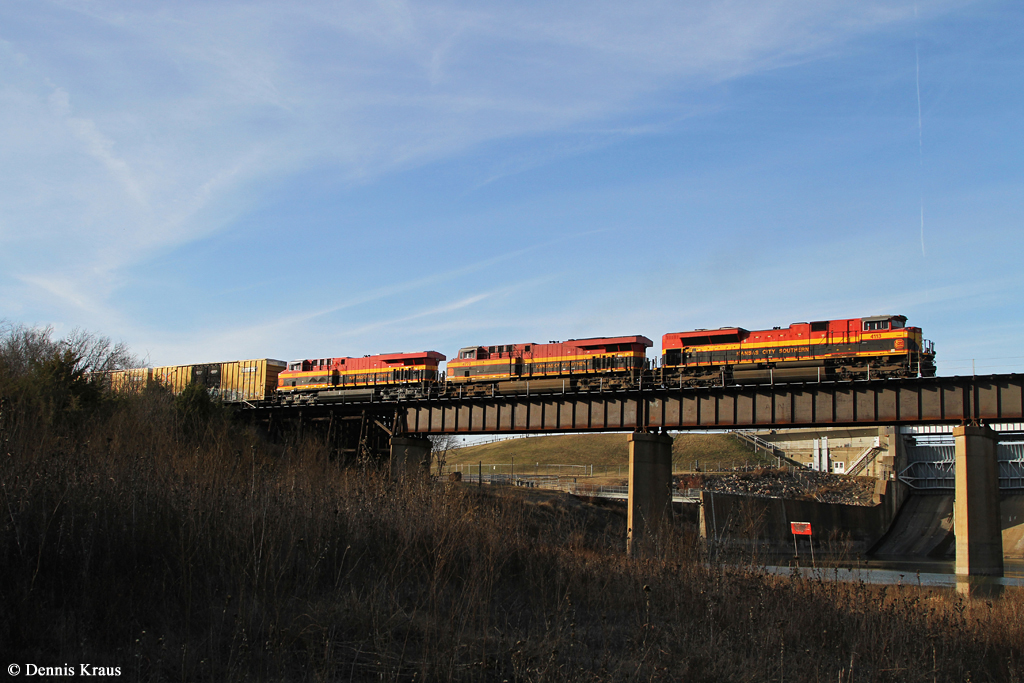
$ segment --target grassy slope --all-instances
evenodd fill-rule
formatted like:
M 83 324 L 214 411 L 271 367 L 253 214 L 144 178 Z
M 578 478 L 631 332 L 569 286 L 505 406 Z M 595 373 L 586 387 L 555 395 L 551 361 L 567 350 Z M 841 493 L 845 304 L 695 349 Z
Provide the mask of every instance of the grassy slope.
M 593 465 L 595 473 L 628 466 L 627 434 L 558 435 L 515 439 L 448 451 L 447 464 L 475 463 L 504 464 L 515 458 L 518 472 L 520 462 L 526 468 L 535 463 Z M 676 471 L 690 470 L 698 460 L 702 469 L 717 466 L 726 467 L 735 464 L 753 464 L 757 462 L 749 448 L 728 434 L 680 434 L 675 437 L 673 448 L 673 466 Z

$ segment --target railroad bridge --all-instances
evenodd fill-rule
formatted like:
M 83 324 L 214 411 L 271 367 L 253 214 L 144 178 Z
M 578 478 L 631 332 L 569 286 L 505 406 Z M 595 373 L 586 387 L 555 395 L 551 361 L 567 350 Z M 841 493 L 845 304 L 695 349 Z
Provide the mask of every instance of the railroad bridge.
M 381 401 L 370 394 L 357 400 L 299 405 L 245 404 L 245 412 L 256 421 L 267 424 L 283 420 L 366 419 L 393 435 L 540 433 L 620 431 L 656 432 L 662 430 L 811 427 L 872 425 L 981 424 L 996 422 L 1018 422 L 1024 417 L 1024 374 L 963 377 L 941 377 L 691 388 L 646 387 L 631 390 L 529 393 L 529 388 L 522 394 Z
M 996 437 L 987 424 L 1024 421 L 1024 374 L 968 376 L 688 388 L 643 387 L 629 390 L 531 393 L 527 384 L 521 394 L 380 401 L 371 394 L 358 401 L 285 406 L 268 403 L 246 405 L 245 415 L 273 431 L 285 425 L 315 425 L 334 440 L 339 451 L 348 455 L 390 456 L 395 471 L 418 467 L 429 455 L 428 435 L 630 431 L 630 537 L 641 534 L 646 520 L 658 519 L 668 505 L 671 476 L 671 440 L 664 432 L 682 430 L 951 424 L 962 425 L 955 430 L 957 574 L 969 575 L 1002 575 L 1002 550 L 999 532 Z

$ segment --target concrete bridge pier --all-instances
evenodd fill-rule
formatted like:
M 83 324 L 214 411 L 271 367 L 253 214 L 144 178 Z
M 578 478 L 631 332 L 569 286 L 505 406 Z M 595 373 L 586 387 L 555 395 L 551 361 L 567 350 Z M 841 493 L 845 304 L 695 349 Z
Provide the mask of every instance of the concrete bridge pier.
M 629 469 L 628 492 L 627 553 L 631 555 L 635 552 L 635 541 L 639 541 L 646 532 L 656 530 L 667 518 L 671 510 L 672 464 L 672 437 L 666 435 L 642 433 L 633 433 L 628 436 Z
M 428 437 L 418 436 L 394 436 L 390 438 L 391 446 L 391 454 L 390 461 L 391 477 L 392 481 L 407 480 L 424 480 L 429 475 L 431 460 L 431 445 Z
M 988 427 L 954 427 L 955 462 L 954 532 L 956 541 L 956 569 L 958 588 L 961 592 L 972 594 L 979 590 L 989 592 L 993 587 L 991 581 L 987 582 L 982 577 L 1003 577 L 1003 555 L 1000 519 L 997 451 L 998 435 Z

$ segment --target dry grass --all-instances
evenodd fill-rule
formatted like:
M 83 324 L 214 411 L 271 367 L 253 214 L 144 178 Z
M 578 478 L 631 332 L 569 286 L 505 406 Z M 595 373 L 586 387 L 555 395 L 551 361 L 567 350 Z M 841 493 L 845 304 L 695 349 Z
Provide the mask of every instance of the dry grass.
M 537 463 L 541 465 L 551 464 L 592 465 L 594 474 L 628 473 L 628 447 L 626 434 L 576 434 L 512 439 L 451 450 L 447 452 L 446 460 L 448 465 L 467 464 L 508 464 L 514 458 L 518 468 L 521 463 L 526 473 Z M 678 472 L 691 470 L 697 462 L 703 471 L 762 464 L 763 458 L 756 457 L 750 447 L 729 434 L 693 434 L 683 433 L 675 436 L 673 443 L 673 469 Z
M 714 565 L 685 524 L 648 540 L 635 560 L 624 557 L 625 520 L 620 512 L 549 496 L 496 495 L 485 488 L 435 483 L 397 486 L 370 469 L 341 469 L 316 440 L 273 445 L 199 402 L 189 405 L 156 391 L 130 400 L 95 402 L 83 393 L 74 420 L 61 418 L 49 397 L 28 400 L 0 381 L 0 395 L 7 399 L 0 417 L 0 504 L 0 649 L 8 661 L 49 666 L 80 663 L 121 668 L 123 680 L 166 681 L 811 681 L 1020 681 L 1024 660 L 1024 593 L 1016 588 L 997 601 L 965 601 L 946 590 L 827 583 Z
M 274 447 L 251 433 L 216 421 L 202 434 L 185 436 L 164 397 L 157 395 L 123 405 L 79 442 L 42 440 L 36 449 L 27 442 L 3 459 L 2 647 L 11 662 L 83 661 L 121 667 L 130 680 L 591 680 L 807 680 L 850 681 L 1017 680 L 1024 660 L 1024 599 L 1018 589 L 995 603 L 963 601 L 948 591 L 824 583 L 795 578 L 770 578 L 747 570 L 710 566 L 687 530 L 668 532 L 631 561 L 623 553 L 624 523 L 619 513 L 547 496 L 531 499 L 448 485 L 395 486 L 372 471 L 340 470 L 314 442 Z
M 481 461 L 485 464 L 507 464 L 514 458 L 517 465 L 521 463 L 523 467 L 532 466 L 536 463 L 545 464 L 567 464 L 594 465 L 595 472 L 608 467 L 628 465 L 627 434 L 606 434 L 537 436 L 513 439 L 455 449 L 448 452 L 447 464 L 475 464 Z

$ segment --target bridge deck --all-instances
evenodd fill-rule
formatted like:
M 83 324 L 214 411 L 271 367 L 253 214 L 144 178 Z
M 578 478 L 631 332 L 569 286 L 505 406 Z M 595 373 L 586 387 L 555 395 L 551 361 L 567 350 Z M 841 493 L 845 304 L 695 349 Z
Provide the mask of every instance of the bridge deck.
M 650 429 L 770 428 L 875 424 L 915 424 L 965 422 L 1004 422 L 1024 419 L 1024 375 L 995 375 L 990 376 L 744 386 L 668 390 L 664 389 L 608 393 L 574 393 L 407 403 L 398 405 L 401 424 L 408 433 L 468 433 L 591 431 Z
M 386 402 L 291 406 L 256 406 L 251 410 L 259 416 L 300 417 L 373 413 L 395 433 L 426 434 L 548 433 L 576 431 L 618 431 L 672 429 L 777 428 L 879 424 L 907 424 L 1012 422 L 1024 420 L 1024 374 L 947 377 L 673 389 L 654 388 L 609 392 L 577 392 L 468 398 L 440 398 Z

